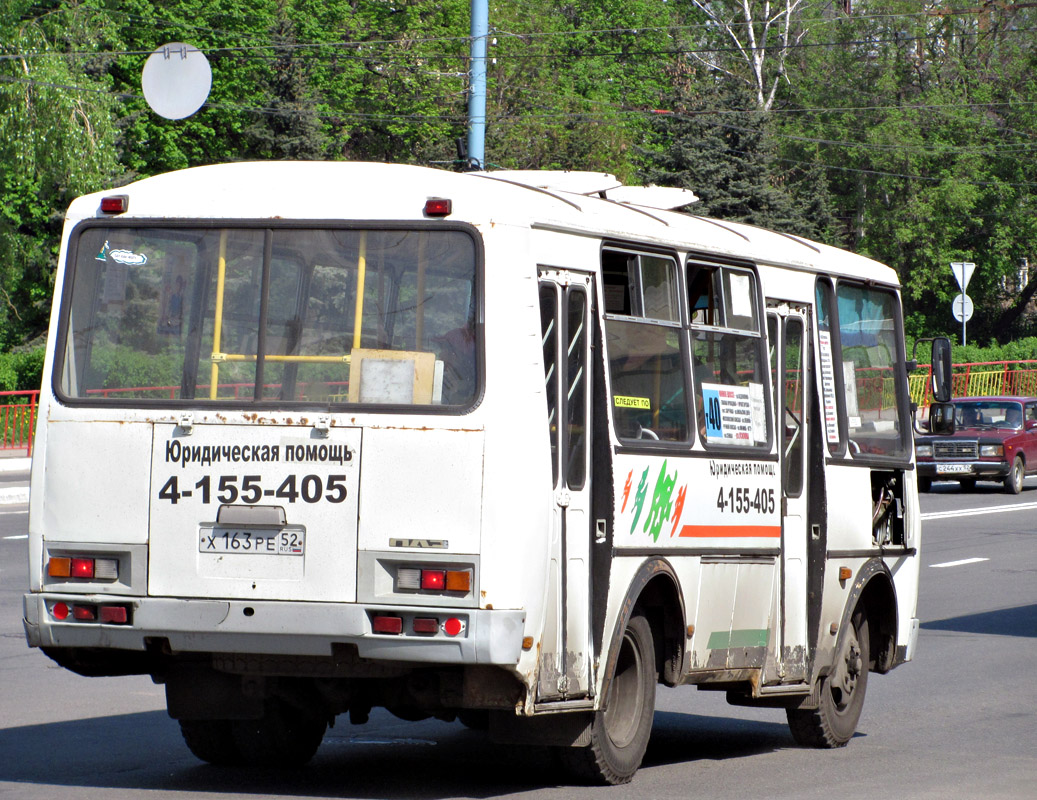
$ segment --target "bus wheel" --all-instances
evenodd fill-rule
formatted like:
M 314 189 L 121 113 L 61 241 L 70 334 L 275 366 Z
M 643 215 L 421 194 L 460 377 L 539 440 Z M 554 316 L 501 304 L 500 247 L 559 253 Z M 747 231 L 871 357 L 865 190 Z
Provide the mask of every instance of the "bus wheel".
M 1006 491 L 1011 494 L 1018 494 L 1022 491 L 1025 473 L 1023 462 L 1021 456 L 1016 456 L 1010 473 L 1004 480 L 1004 486 Z
M 865 698 L 870 654 L 869 629 L 862 610 L 858 610 L 853 616 L 851 629 L 846 636 L 831 673 L 822 679 L 819 708 L 810 710 L 787 709 L 787 717 L 793 737 L 799 745 L 820 748 L 834 748 L 846 745 L 855 732 Z
M 643 615 L 637 614 L 631 618 L 622 638 L 605 710 L 596 712 L 591 726 L 591 743 L 584 748 L 562 748 L 561 755 L 567 767 L 580 778 L 596 783 L 616 785 L 629 782 L 641 764 L 651 732 L 653 719 L 657 678 L 653 637 L 649 623 Z
M 304 765 L 313 757 L 322 741 L 327 725 L 323 718 L 278 700 L 268 701 L 265 716 L 255 720 L 236 720 L 232 722 L 234 739 L 246 762 L 255 765 L 282 767 L 292 767 Z
M 223 766 L 237 765 L 244 762 L 234 737 L 231 720 L 179 720 L 182 735 L 190 751 L 199 759 L 214 765 Z

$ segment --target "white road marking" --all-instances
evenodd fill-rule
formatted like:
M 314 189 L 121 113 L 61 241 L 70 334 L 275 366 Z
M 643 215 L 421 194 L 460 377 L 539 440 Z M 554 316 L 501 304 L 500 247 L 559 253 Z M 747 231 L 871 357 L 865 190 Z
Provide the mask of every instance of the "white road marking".
M 23 535 L 13 535 L 4 537 L 5 540 L 19 540 L 28 539 L 28 533 Z
M 989 558 L 981 557 L 971 558 L 937 564 L 929 565 L 933 568 L 942 568 L 960 566 L 975 563 L 989 561 Z
M 962 517 L 985 514 L 1030 510 L 1037 509 L 1037 502 L 1032 502 L 982 508 L 963 509 L 950 511 L 934 512 L 923 514 L 920 517 L 922 521 L 958 517 Z

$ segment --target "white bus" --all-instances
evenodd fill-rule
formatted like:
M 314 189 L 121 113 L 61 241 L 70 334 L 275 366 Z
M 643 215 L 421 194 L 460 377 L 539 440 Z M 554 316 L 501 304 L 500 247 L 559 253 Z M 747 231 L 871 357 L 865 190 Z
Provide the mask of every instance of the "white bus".
M 240 163 L 176 171 L 73 202 L 64 228 L 31 477 L 29 591 L 23 602 L 28 643 L 82 676 L 148 674 L 165 686 L 168 709 L 193 753 L 210 763 L 302 763 L 311 758 L 337 714 L 363 724 L 374 706 L 411 720 L 432 716 L 486 727 L 495 741 L 551 744 L 584 780 L 626 782 L 640 765 L 652 727 L 656 683 L 725 691 L 730 703 L 784 708 L 796 741 L 821 748 L 844 745 L 855 731 L 870 671 L 883 673 L 912 658 L 917 636 L 919 522 L 898 277 L 885 265 L 801 238 L 655 207 L 691 200 L 690 194 L 624 188 L 610 176 L 575 173 L 455 173 L 410 166 L 356 163 Z

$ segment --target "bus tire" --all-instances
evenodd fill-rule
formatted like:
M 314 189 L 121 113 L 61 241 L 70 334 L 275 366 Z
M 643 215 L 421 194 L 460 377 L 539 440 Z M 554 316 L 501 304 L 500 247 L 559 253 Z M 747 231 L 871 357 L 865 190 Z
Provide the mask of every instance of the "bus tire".
M 1021 456 L 1016 456 L 1009 474 L 1004 480 L 1004 486 L 1006 491 L 1011 494 L 1018 494 L 1022 491 L 1024 482 L 1025 472 L 1023 461 Z
M 655 689 L 658 678 L 656 667 L 654 642 L 650 625 L 642 614 L 636 612 L 629 622 L 621 640 L 614 673 L 611 679 L 605 711 L 595 712 L 591 726 L 589 746 L 574 748 L 562 748 L 561 755 L 565 766 L 578 778 L 596 784 L 616 785 L 629 782 L 641 764 L 650 737 L 654 715 Z
M 265 716 L 254 720 L 236 720 L 232 722 L 234 740 L 246 763 L 257 766 L 294 767 L 302 766 L 312 758 L 322 741 L 327 725 L 323 718 L 279 700 L 272 700 L 267 703 Z
M 229 766 L 243 764 L 243 759 L 234 737 L 231 720 L 179 720 L 181 733 L 191 753 L 201 760 L 217 766 Z
M 831 672 L 822 679 L 818 709 L 787 709 L 787 718 L 794 739 L 801 746 L 827 749 L 845 746 L 855 733 L 865 699 L 870 653 L 869 629 L 863 610 L 858 609 L 852 619 L 852 628 L 844 640 Z

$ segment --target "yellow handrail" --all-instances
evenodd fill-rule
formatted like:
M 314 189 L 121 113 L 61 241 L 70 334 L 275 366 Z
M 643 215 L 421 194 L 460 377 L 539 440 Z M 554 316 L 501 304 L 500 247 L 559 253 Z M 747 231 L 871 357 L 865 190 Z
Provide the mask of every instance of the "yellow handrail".
M 263 361 L 297 363 L 351 363 L 351 355 L 276 355 L 266 354 Z M 219 354 L 219 361 L 256 361 L 259 356 L 252 354 Z
M 222 355 L 221 351 L 222 321 L 226 265 L 227 229 L 221 231 L 219 247 L 216 296 L 210 388 L 210 399 L 217 399 L 219 363 Z
M 363 309 L 364 288 L 366 273 L 366 231 L 361 231 L 359 240 L 357 294 L 355 310 L 353 349 L 361 348 L 361 336 Z
M 222 230 L 220 237 L 217 271 L 217 279 L 213 336 L 213 349 L 211 361 L 210 399 L 217 399 L 218 390 L 219 362 L 255 362 L 259 357 L 254 354 L 237 354 L 221 352 L 222 326 L 226 273 L 226 260 L 227 230 Z M 363 308 L 363 299 L 366 274 L 366 232 L 361 232 L 360 237 L 358 261 L 357 295 L 355 315 L 354 348 L 360 348 Z M 264 361 L 287 363 L 351 363 L 351 355 L 280 355 L 264 354 Z

